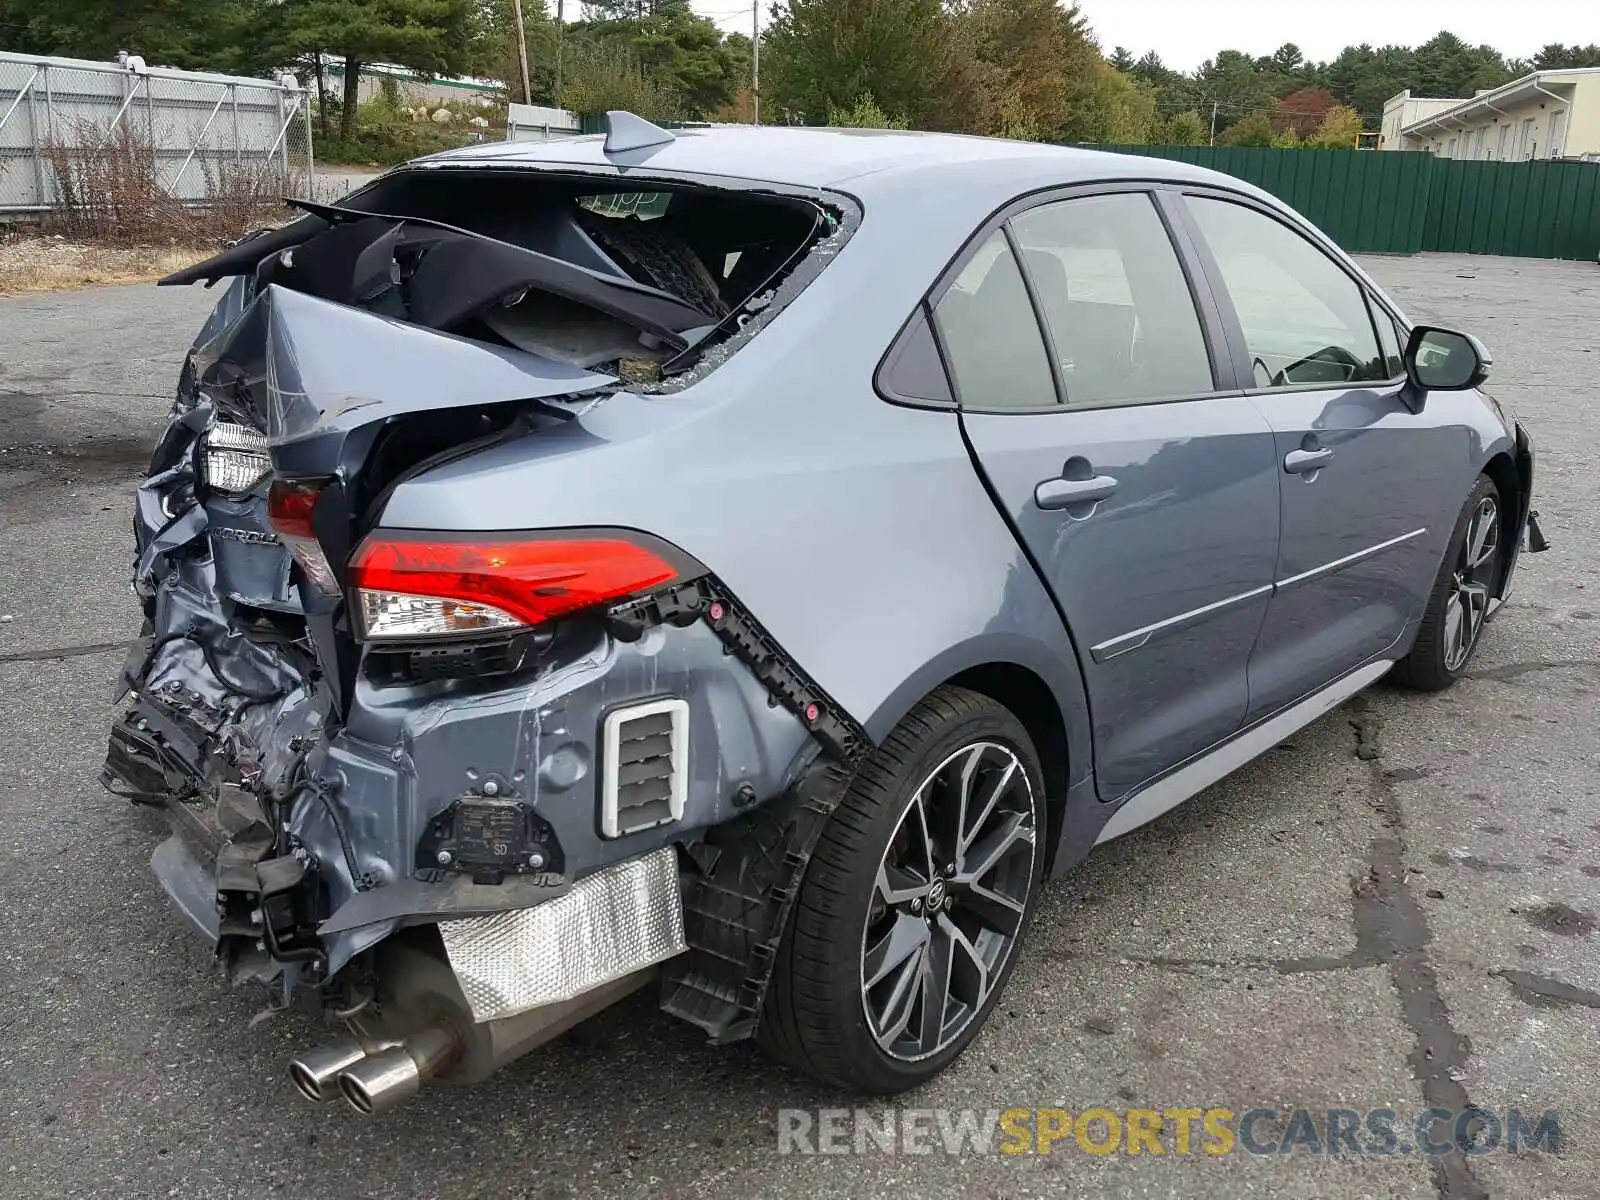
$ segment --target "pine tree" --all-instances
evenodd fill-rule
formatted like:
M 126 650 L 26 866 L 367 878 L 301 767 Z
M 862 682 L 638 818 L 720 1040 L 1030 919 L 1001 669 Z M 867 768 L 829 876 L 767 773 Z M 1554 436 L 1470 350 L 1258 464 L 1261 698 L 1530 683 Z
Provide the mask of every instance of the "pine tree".
M 773 101 L 771 107 L 811 124 L 825 124 L 832 110 L 854 107 L 862 96 L 869 95 L 887 116 L 927 128 L 953 61 L 953 29 L 939 0 L 792 0 L 777 16 L 763 40 L 763 93 Z

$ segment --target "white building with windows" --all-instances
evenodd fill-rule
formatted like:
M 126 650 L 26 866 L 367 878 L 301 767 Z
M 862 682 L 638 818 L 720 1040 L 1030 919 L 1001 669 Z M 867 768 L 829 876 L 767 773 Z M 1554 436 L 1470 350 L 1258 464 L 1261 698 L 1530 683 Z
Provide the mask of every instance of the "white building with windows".
M 1497 88 L 1481 90 L 1470 99 L 1429 99 L 1414 97 L 1406 90 L 1385 103 L 1380 150 L 1426 150 L 1447 158 L 1506 161 L 1561 158 L 1600 158 L 1600 67 L 1534 72 Z

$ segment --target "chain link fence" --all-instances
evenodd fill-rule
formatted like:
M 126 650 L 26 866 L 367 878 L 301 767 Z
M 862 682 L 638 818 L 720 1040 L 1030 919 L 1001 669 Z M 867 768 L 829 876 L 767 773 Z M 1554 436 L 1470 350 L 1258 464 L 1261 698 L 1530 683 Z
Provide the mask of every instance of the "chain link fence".
M 53 213 L 69 224 L 111 207 L 110 219 L 160 220 L 161 210 L 240 208 L 304 191 L 314 172 L 309 93 L 287 75 L 282 82 L 147 67 L 135 56 L 124 62 L 104 62 L 0 53 L 0 214 Z

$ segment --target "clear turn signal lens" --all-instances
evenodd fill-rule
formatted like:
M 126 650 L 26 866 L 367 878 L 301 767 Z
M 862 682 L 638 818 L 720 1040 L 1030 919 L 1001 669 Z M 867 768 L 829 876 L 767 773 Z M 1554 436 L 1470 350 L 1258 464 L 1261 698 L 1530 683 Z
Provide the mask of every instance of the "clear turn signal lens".
M 231 422 L 217 421 L 207 433 L 202 444 L 201 463 L 203 482 L 213 490 L 231 496 L 243 496 L 254 490 L 272 470 L 265 435 L 249 427 Z
M 359 589 L 361 636 L 371 642 L 466 635 L 522 626 L 521 622 L 492 606 L 454 599 Z

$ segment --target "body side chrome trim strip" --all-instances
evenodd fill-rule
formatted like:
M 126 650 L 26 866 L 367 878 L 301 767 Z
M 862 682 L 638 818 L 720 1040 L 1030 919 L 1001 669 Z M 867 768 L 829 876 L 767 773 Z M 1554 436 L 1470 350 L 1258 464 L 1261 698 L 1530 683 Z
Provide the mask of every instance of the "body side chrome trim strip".
M 1154 634 L 1176 628 L 1230 606 L 1271 593 L 1274 585 L 1266 584 L 1242 593 L 1228 597 L 1114 637 L 1091 647 L 1091 654 L 1096 662 L 1102 662 L 1145 645 Z
M 1381 678 L 1393 665 L 1394 660 L 1383 659 L 1364 666 L 1232 738 L 1137 792 L 1118 807 L 1097 835 L 1095 846 L 1111 840 L 1154 820 L 1255 758 Z
M 1428 528 L 1422 527 L 1298 574 L 1237 594 L 1113 637 L 1091 646 L 1090 652 L 1094 662 L 1104 662 L 1144 646 L 1156 635 L 1176 629 L 1233 605 L 1332 573 L 1426 534 Z
M 1422 527 L 1383 542 L 1293 576 L 1277 581 L 1274 586 L 1274 590 L 1284 588 L 1328 574 L 1406 542 L 1426 534 L 1428 528 Z

